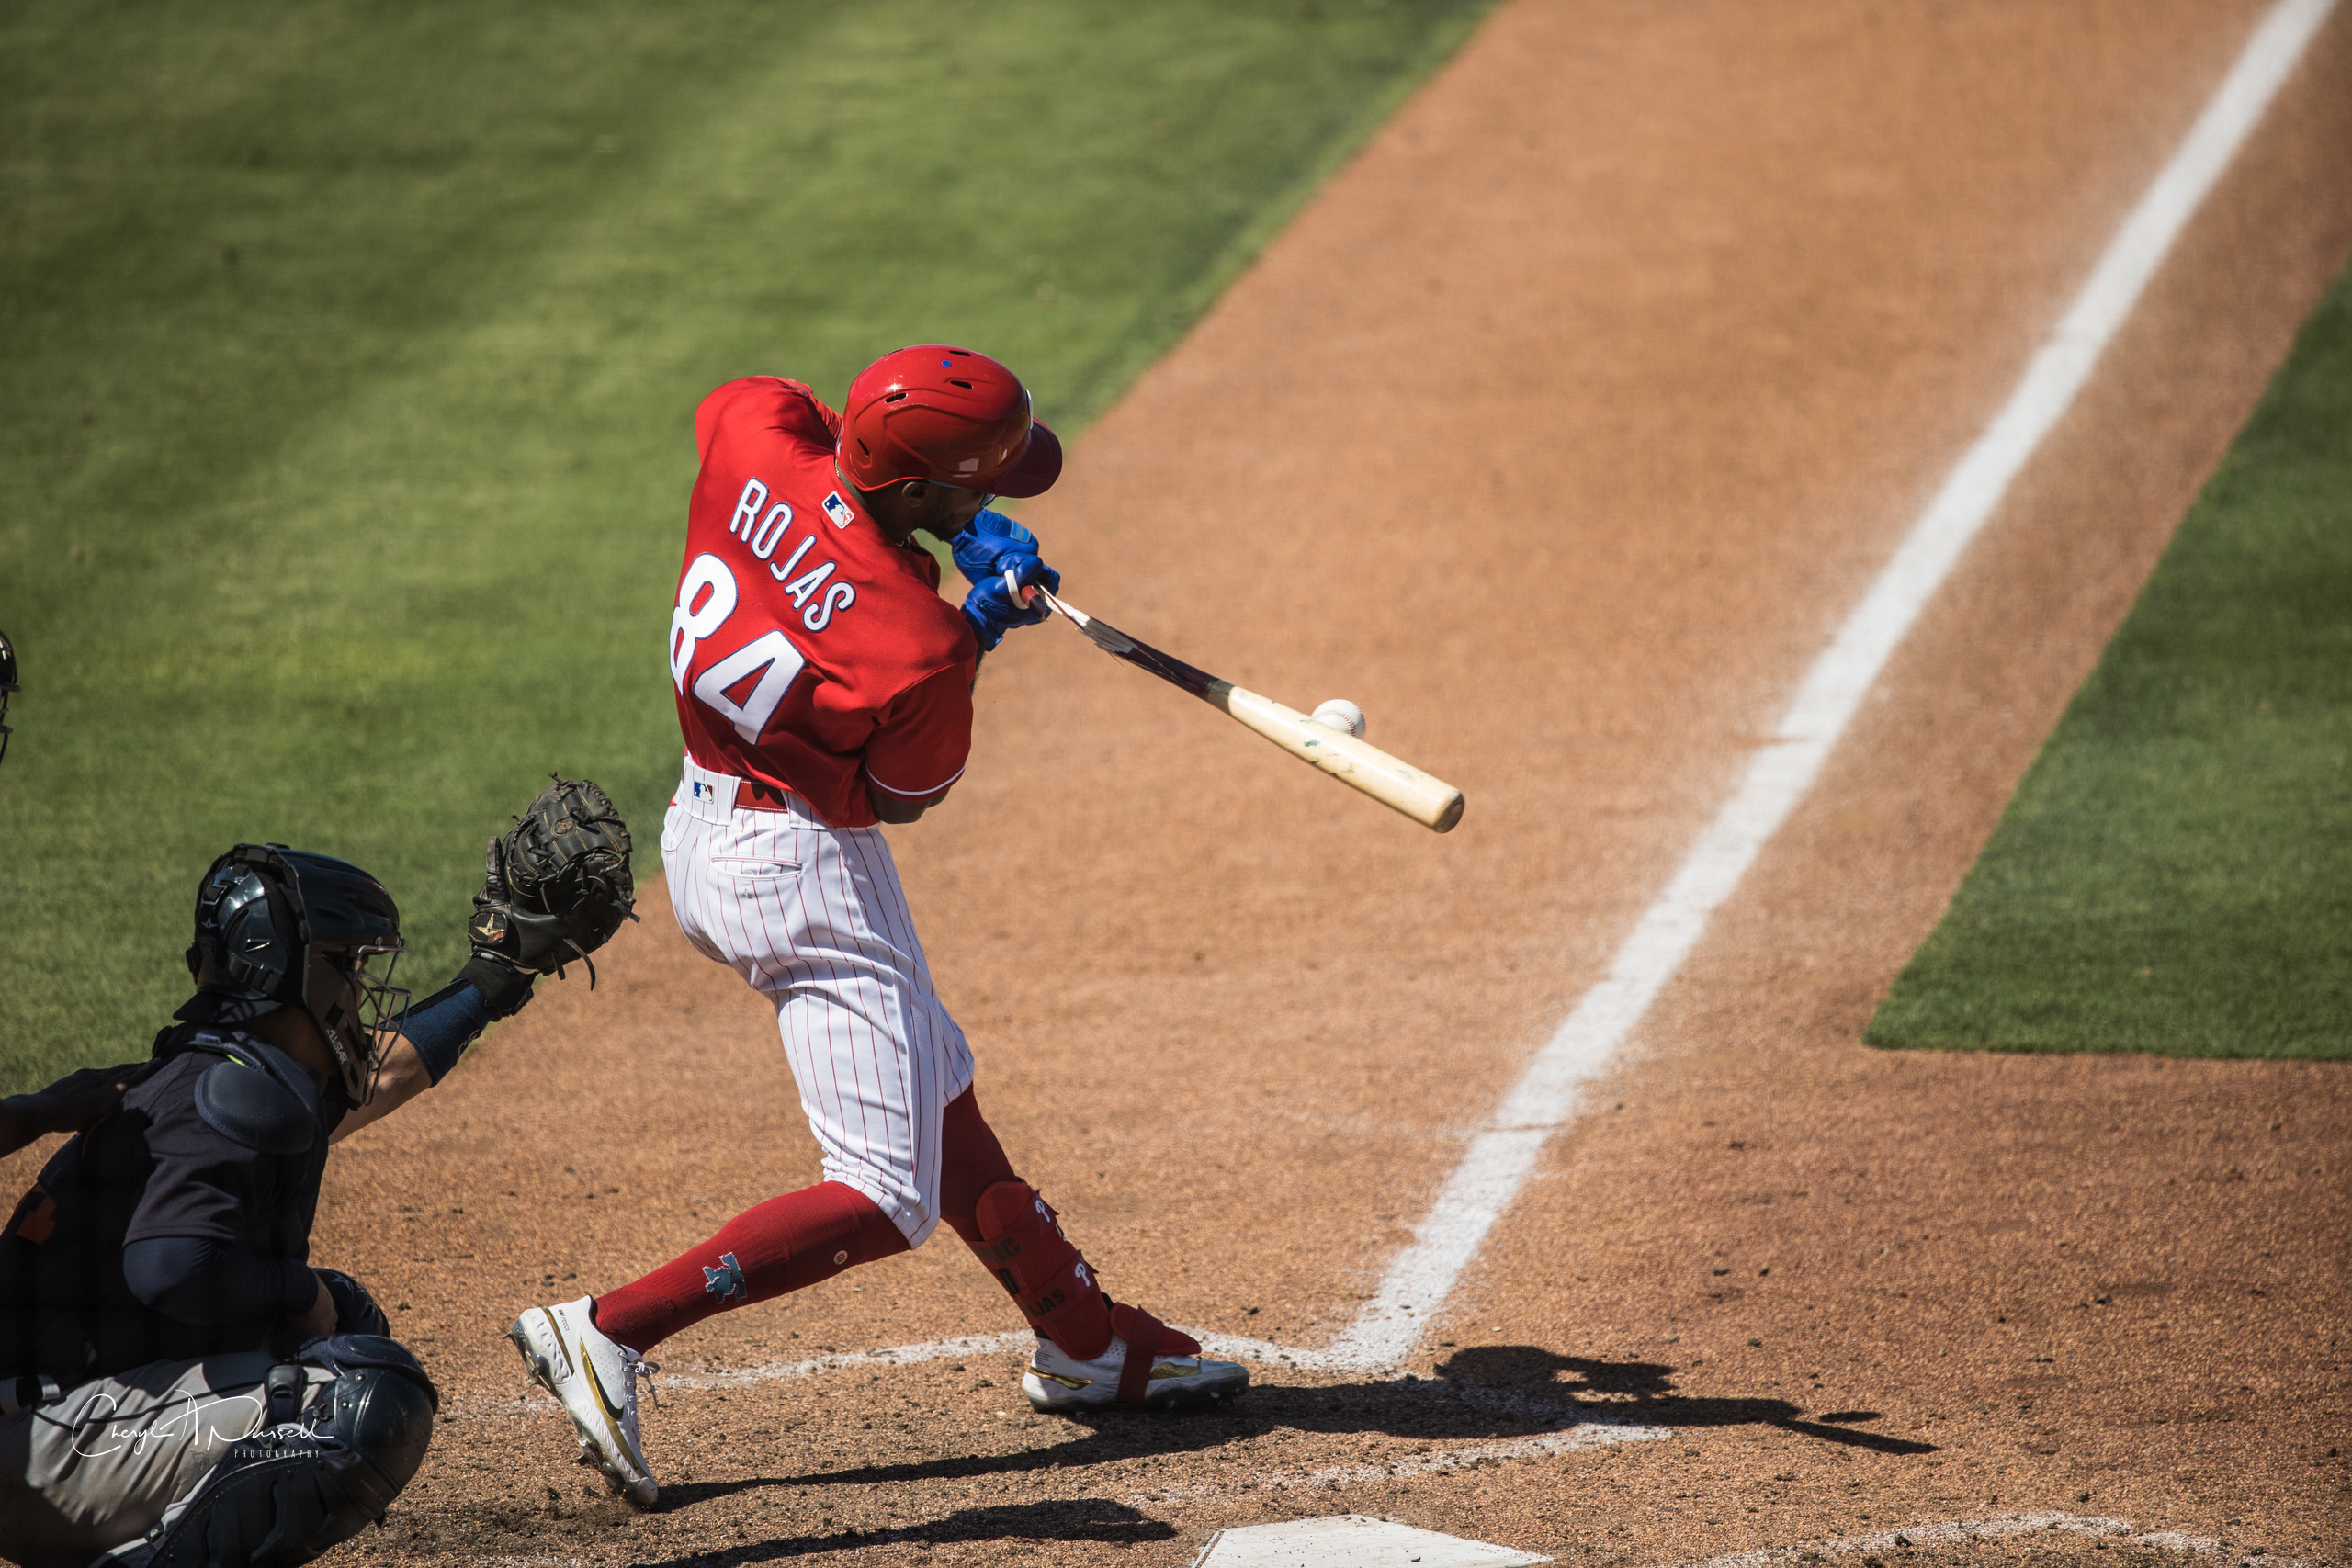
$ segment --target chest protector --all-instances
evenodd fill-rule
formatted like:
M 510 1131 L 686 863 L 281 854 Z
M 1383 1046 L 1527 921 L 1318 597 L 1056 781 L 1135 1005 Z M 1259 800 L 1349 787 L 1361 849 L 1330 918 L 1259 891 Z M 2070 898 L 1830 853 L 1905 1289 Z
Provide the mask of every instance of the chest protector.
M 245 1245 L 266 1254 L 305 1258 L 327 1145 L 328 1125 L 309 1076 L 282 1054 L 248 1037 L 198 1025 L 181 1025 L 158 1035 L 153 1059 L 135 1069 L 119 1106 L 59 1149 L 0 1229 L 0 1371 L 38 1371 L 74 1381 L 153 1360 L 254 1348 L 271 1325 L 262 1322 L 196 1325 L 167 1317 L 138 1300 L 123 1279 L 122 1256 L 127 1232 L 153 1179 L 167 1179 L 146 1140 L 159 1115 L 184 1114 L 171 1085 L 157 1095 L 156 1078 L 194 1070 L 193 1109 L 207 1125 L 272 1170 L 270 1212 L 242 1216 Z M 181 1065 L 192 1053 L 209 1059 L 210 1066 Z

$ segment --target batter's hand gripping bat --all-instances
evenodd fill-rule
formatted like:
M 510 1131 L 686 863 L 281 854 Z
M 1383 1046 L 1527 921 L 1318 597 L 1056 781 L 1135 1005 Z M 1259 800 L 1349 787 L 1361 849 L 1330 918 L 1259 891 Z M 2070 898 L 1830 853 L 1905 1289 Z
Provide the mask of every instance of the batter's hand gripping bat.
M 1261 695 L 1213 676 L 1139 641 L 1083 613 L 1042 588 L 1008 581 L 1025 603 L 1030 592 L 1041 596 L 1053 611 L 1074 623 L 1097 647 L 1195 695 L 1296 758 L 1442 834 L 1455 827 L 1464 813 L 1465 798 L 1458 789 L 1353 737 Z

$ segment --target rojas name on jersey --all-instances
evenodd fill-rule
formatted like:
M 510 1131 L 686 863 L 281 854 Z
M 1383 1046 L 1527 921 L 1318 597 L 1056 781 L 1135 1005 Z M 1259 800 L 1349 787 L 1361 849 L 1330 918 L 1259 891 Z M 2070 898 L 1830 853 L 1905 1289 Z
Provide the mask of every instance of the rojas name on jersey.
M 754 558 L 763 563 L 802 613 L 801 623 L 809 632 L 822 632 L 835 614 L 852 607 L 856 598 L 854 587 L 846 581 L 831 581 L 837 565 L 830 559 L 820 560 L 797 576 L 794 575 L 818 541 L 814 530 L 799 539 L 780 566 L 772 558 L 793 526 L 794 510 L 787 502 L 778 501 L 769 506 L 770 487 L 755 476 L 746 481 L 730 521 L 729 533 L 743 541 Z M 827 496 L 827 508 L 841 504 L 837 496 Z

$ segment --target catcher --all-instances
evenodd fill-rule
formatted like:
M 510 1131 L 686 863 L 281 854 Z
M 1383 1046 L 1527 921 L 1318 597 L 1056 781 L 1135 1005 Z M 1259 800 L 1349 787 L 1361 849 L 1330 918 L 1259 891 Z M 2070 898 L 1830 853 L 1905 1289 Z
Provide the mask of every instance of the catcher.
M 413 1009 L 390 977 L 404 942 L 396 904 L 379 882 L 348 863 L 277 845 L 239 844 L 211 864 L 198 887 L 187 965 L 198 988 L 141 1063 L 77 1073 L 37 1093 L 0 1101 L 0 1154 L 50 1132 L 74 1132 L 0 1228 L 0 1556 L 28 1568 L 80 1568 L 100 1556 L 127 1564 L 303 1563 L 381 1516 L 424 1460 L 438 1400 L 430 1379 L 356 1280 L 309 1264 L 309 1236 L 329 1146 L 440 1080 L 486 1024 L 526 1005 L 537 976 L 592 953 L 631 911 L 627 828 L 595 785 L 559 780 L 492 849 L 469 929 L 474 949 L 455 981 Z

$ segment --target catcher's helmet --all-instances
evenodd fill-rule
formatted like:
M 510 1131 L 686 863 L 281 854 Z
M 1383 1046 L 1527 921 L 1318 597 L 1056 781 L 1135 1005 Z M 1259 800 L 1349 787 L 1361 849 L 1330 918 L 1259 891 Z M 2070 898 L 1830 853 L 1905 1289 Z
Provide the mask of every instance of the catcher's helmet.
M 175 1015 L 192 1021 L 231 1023 L 251 1019 L 281 1005 L 300 1008 L 311 1016 L 326 1040 L 352 1103 L 364 1103 L 372 1088 L 376 1066 L 401 1030 L 410 992 L 389 983 L 403 944 L 396 905 L 386 889 L 362 869 L 345 862 L 277 845 L 240 844 L 215 861 L 200 884 L 195 907 L 194 940 L 185 957 L 200 991 Z M 379 974 L 372 966 L 379 956 L 387 959 Z
M 0 631 L 0 760 L 4 760 L 12 728 L 5 723 L 11 695 L 21 689 L 17 682 L 17 663 L 15 649 L 4 631 Z
M 1017 376 L 987 355 L 944 345 L 926 344 L 899 349 L 875 361 L 854 378 L 845 401 L 838 451 L 845 475 L 859 490 L 871 491 L 910 478 L 1018 498 L 1038 494 L 1052 487 L 1061 469 L 1061 446 L 1050 429 L 1033 419 L 1029 396 Z

